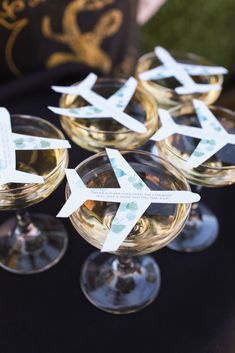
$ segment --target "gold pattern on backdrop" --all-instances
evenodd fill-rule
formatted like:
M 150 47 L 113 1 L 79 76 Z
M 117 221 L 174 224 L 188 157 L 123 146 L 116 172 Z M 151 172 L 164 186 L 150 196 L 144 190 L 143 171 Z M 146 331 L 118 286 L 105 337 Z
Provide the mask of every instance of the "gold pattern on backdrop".
M 46 1 L 47 0 L 16 0 L 12 2 L 8 0 L 3 0 L 0 9 L 0 25 L 10 31 L 7 41 L 5 49 L 5 56 L 7 64 L 9 68 L 16 76 L 20 76 L 21 74 L 20 70 L 17 67 L 14 61 L 13 55 L 13 51 L 14 45 L 19 35 L 26 26 L 28 25 L 29 21 L 26 17 L 20 19 L 18 18 L 19 14 L 25 10 L 26 6 L 35 7 Z
M 64 52 L 56 52 L 50 56 L 47 62 L 47 67 L 51 68 L 58 65 L 69 62 L 75 62 L 84 63 L 90 66 L 90 67 L 99 69 L 106 73 L 111 69 L 112 63 L 110 58 L 108 55 L 101 47 L 104 40 L 118 32 L 122 23 L 123 17 L 122 12 L 117 9 L 108 10 L 102 15 L 92 31 L 83 33 L 80 28 L 77 19 L 78 14 L 84 11 L 100 10 L 107 5 L 114 3 L 114 0 L 75 0 L 69 3 L 65 9 L 62 21 L 63 33 L 56 33 L 53 31 L 50 17 L 46 16 L 43 18 L 42 25 L 42 33 L 48 38 L 67 45 L 71 49 L 72 53 Z
M 28 0 L 28 5 L 31 7 L 35 7 L 41 4 L 42 3 L 46 2 L 46 0 Z
M 14 74 L 18 76 L 21 74 L 19 70 L 16 66 L 14 62 L 13 55 L 13 48 L 16 40 L 19 34 L 22 30 L 28 23 L 28 18 L 17 19 L 17 14 L 25 9 L 25 2 L 22 0 L 16 0 L 11 3 L 7 0 L 3 0 L 1 7 L 0 16 L 0 25 L 1 25 L 10 31 L 10 34 L 6 44 L 5 53 L 6 61 L 10 69 Z

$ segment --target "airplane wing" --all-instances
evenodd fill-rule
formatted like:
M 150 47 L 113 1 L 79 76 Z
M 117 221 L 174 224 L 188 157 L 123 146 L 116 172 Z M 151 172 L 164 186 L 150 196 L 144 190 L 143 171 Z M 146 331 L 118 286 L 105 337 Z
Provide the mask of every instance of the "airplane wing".
M 194 151 L 186 163 L 189 168 L 195 168 L 202 164 L 203 163 L 211 157 L 218 151 L 227 144 L 227 142 L 223 140 L 219 140 L 211 139 L 207 140 L 203 139 L 199 143 Z
M 49 106 L 48 108 L 55 113 L 61 115 L 78 118 L 110 118 L 111 116 L 110 112 L 104 109 L 98 108 L 93 105 L 88 105 L 90 106 L 86 106 L 78 108 L 72 107 L 74 108 L 61 108 L 53 107 Z M 137 85 L 137 81 L 131 76 L 124 85 L 110 97 L 106 100 L 113 106 L 122 111 L 124 110 L 133 96 Z
M 69 87 L 61 86 L 52 86 L 52 89 L 56 92 L 66 94 L 77 95 L 81 95 L 81 92 L 85 89 L 91 89 L 94 85 L 97 79 L 97 75 L 93 74 L 95 73 L 90 73 L 84 80 L 80 82 L 76 85 L 68 86 Z
M 177 132 L 177 126 L 171 116 L 168 110 L 162 109 L 159 108 L 158 111 L 162 126 L 157 131 L 150 139 L 154 141 L 160 141 L 167 138 L 168 137 Z
M 140 201 L 128 202 L 124 202 L 120 203 L 119 207 L 115 216 L 112 222 L 111 228 L 108 234 L 102 249 L 102 251 L 113 251 L 117 250 L 133 228 L 137 222 L 151 203 L 149 200 L 140 199 Z M 106 149 L 107 154 L 110 160 L 111 164 L 120 186 L 122 190 L 123 189 L 131 191 L 144 190 L 148 191 L 150 190 L 147 186 L 129 164 L 120 153 L 118 150 Z
M 0 185 L 12 182 L 17 183 L 44 183 L 44 177 L 16 170 L 16 165 L 15 146 L 12 140 L 12 131 L 11 126 L 10 115 L 6 108 L 0 108 Z
M 4 178 L 4 174 L 3 176 L 3 183 L 24 183 L 22 184 L 33 183 L 40 184 L 44 183 L 44 178 L 41 176 L 24 172 L 16 170 L 11 170 L 13 171 L 8 171 L 8 172 L 5 178 Z M 5 181 L 4 180 L 5 179 Z
M 183 69 L 191 76 L 201 76 L 224 75 L 228 73 L 228 71 L 226 68 L 217 66 L 210 66 L 200 65 L 186 64 L 178 63 L 179 66 Z M 144 81 L 149 80 L 159 80 L 171 77 L 174 75 L 172 71 L 168 68 L 167 68 L 163 65 L 154 68 L 146 71 L 139 74 L 139 78 Z
M 12 139 L 16 150 L 45 150 L 61 148 L 65 149 L 67 148 L 71 148 L 71 147 L 70 143 L 66 140 L 60 139 L 47 138 L 34 136 L 12 133 Z
M 196 113 L 202 127 L 205 131 L 212 133 L 218 133 L 222 135 L 227 135 L 228 133 L 227 132 L 219 122 L 212 112 L 210 110 L 203 102 L 199 100 L 193 99 L 193 104 L 195 108 Z
M 113 169 L 119 184 L 121 188 L 134 191 L 141 190 L 149 191 L 150 189 L 148 187 L 134 170 L 130 165 L 124 158 L 118 150 L 106 148 L 106 152 L 108 156 Z
M 90 194 L 89 190 L 83 182 L 82 180 L 74 169 L 66 169 L 66 175 L 67 179 L 71 192 L 71 193 L 69 197 L 60 211 L 57 215 L 57 217 L 68 217 L 80 207 L 83 203 L 89 199 Z
M 157 47 L 156 46 L 155 51 L 156 56 L 160 59 L 166 68 L 174 73 L 174 76 L 182 85 L 187 86 L 191 86 L 195 84 L 193 80 L 188 74 L 175 60 L 170 54 L 168 51 L 161 47 Z
M 121 203 L 115 216 L 112 222 L 112 225 L 110 230 L 104 243 L 101 251 L 104 252 L 112 251 L 116 251 L 123 242 L 127 237 L 130 232 L 149 206 L 151 202 L 144 200 L 140 200 L 140 202 L 129 202 L 131 203 L 126 202 Z
M 206 75 L 204 76 L 219 75 L 223 75 L 228 73 L 228 71 L 226 68 L 217 66 L 196 65 L 192 64 L 185 64 L 179 63 L 179 64 L 189 75 L 193 76 Z
M 144 81 L 149 80 L 160 80 L 166 78 L 172 77 L 173 75 L 171 70 L 163 65 L 161 65 L 157 67 L 140 73 L 139 76 L 140 79 Z
M 193 104 L 197 114 L 197 116 L 204 131 L 207 131 L 210 135 L 214 133 L 215 138 L 202 139 L 199 143 L 187 162 L 188 167 L 195 168 L 200 165 L 214 155 L 218 151 L 227 144 L 227 140 L 223 138 L 229 134 L 227 132 L 219 122 L 214 115 L 206 105 L 201 101 L 193 99 Z M 221 140 L 218 136 L 216 139 L 216 136 L 221 135 Z
M 110 97 L 108 98 L 108 102 L 110 103 L 118 109 L 124 111 L 127 106 L 132 98 L 135 92 L 137 85 L 137 81 L 134 77 L 130 77 L 122 87 L 118 90 Z
M 56 114 L 71 117 L 87 119 L 92 118 L 106 118 L 110 117 L 111 114 L 103 109 L 99 108 L 94 107 L 96 106 L 91 105 L 90 106 L 86 106 L 78 108 L 63 108 L 48 106 L 48 110 L 49 109 Z
M 11 136 L 12 132 L 10 115 L 6 108 L 0 107 L 0 171 L 6 171 L 11 169 L 15 169 L 16 163 L 16 161 L 14 145 L 12 141 Z
M 75 117 L 76 118 L 113 118 L 121 124 L 134 131 L 138 132 L 143 133 L 147 131 L 145 125 L 140 122 L 124 112 L 124 110 L 128 104 L 134 93 L 136 88 L 137 82 L 132 76 L 120 89 L 107 99 L 92 91 L 87 89 L 79 90 L 78 94 L 79 94 L 92 105 L 86 107 L 65 109 L 64 108 L 48 107 L 52 111 L 57 114 Z M 72 86 L 70 87 L 56 87 L 56 91 L 66 93 Z M 76 90 L 72 91 L 75 95 Z
M 106 99 L 90 89 L 89 87 L 83 85 L 83 82 L 76 86 L 64 87 L 54 86 L 52 87 L 56 92 L 73 94 L 80 95 L 89 103 L 102 110 L 105 110 L 109 116 L 113 118 L 121 124 L 134 131 L 141 133 L 145 133 L 147 130 L 144 124 L 135 119 L 121 110 L 115 107 Z M 88 79 L 90 75 L 86 78 Z

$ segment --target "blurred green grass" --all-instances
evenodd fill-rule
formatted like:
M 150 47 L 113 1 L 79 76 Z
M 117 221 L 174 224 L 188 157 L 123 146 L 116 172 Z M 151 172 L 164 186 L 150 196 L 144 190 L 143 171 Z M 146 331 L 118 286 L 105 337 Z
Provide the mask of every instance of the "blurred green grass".
M 143 53 L 151 51 L 157 45 L 161 45 L 168 49 L 173 49 L 193 52 L 201 55 L 212 61 L 216 64 L 226 66 L 234 75 L 235 71 L 235 0 L 196 0 L 192 1 L 184 0 L 168 0 L 167 2 L 142 30 L 142 44 L 141 48 Z

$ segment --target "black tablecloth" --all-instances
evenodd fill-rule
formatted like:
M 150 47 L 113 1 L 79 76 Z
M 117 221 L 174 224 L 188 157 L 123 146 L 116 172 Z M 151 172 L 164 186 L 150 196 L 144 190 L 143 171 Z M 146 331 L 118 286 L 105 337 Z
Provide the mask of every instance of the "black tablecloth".
M 68 220 L 63 220 L 69 234 L 69 246 L 64 258 L 55 266 L 42 274 L 23 276 L 15 275 L 0 269 L 0 353 L 13 353 L 17 352 L 32 353 L 118 352 L 197 353 L 235 353 L 235 239 L 234 192 L 235 188 L 232 186 L 220 189 L 205 189 L 202 193 L 203 200 L 218 216 L 220 223 L 220 231 L 218 240 L 211 248 L 200 253 L 190 254 L 177 253 L 165 248 L 153 254 L 161 269 L 162 277 L 162 286 L 159 296 L 152 305 L 137 313 L 124 316 L 116 316 L 102 312 L 90 304 L 81 292 L 79 281 L 81 266 L 86 258 L 94 249 L 77 234 Z M 49 73 L 41 73 L 29 78 L 20 80 L 0 89 L 0 104 L 5 106 L 13 113 L 31 114 L 45 118 L 59 127 L 59 118 L 47 109 L 47 105 L 57 105 L 59 96 L 49 90 L 49 83 L 60 83 L 58 70 Z M 38 211 L 56 215 L 64 201 L 65 180 L 55 193 L 40 204 L 31 207 L 31 212 Z M 74 145 L 70 153 L 70 167 L 74 167 L 91 154 Z M 4 220 L 12 214 L 9 212 L 0 212 L 0 221 Z M 78 78 L 73 76 L 74 81 Z

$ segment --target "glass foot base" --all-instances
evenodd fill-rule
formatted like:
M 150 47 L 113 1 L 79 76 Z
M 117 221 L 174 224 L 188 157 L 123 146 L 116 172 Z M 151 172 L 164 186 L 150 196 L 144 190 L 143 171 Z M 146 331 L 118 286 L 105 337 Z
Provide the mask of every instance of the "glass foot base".
M 43 214 L 32 214 L 30 217 L 30 221 L 27 234 L 21 234 L 19 229 L 16 225 L 16 218 L 12 218 L 0 225 L 0 266 L 8 271 L 19 274 L 31 274 L 44 271 L 50 268 L 60 260 L 66 251 L 68 243 L 68 239 L 66 231 L 63 225 L 54 217 Z
M 200 218 L 193 218 L 193 216 L 190 216 L 187 222 L 185 227 L 178 237 L 166 246 L 171 249 L 176 251 L 187 252 L 195 252 L 207 249 L 209 247 L 216 241 L 218 235 L 219 229 L 219 224 L 217 219 L 215 215 L 204 205 L 203 206 L 200 202 L 199 206 L 199 210 Z
M 107 312 L 118 314 L 125 314 L 138 311 L 151 303 L 156 297 L 159 291 L 161 282 L 160 271 L 158 266 L 152 257 L 148 256 L 136 256 L 129 258 L 129 262 L 125 266 L 118 257 L 105 253 L 95 252 L 90 255 L 83 266 L 81 277 L 81 286 L 85 295 L 90 302 L 97 307 Z

